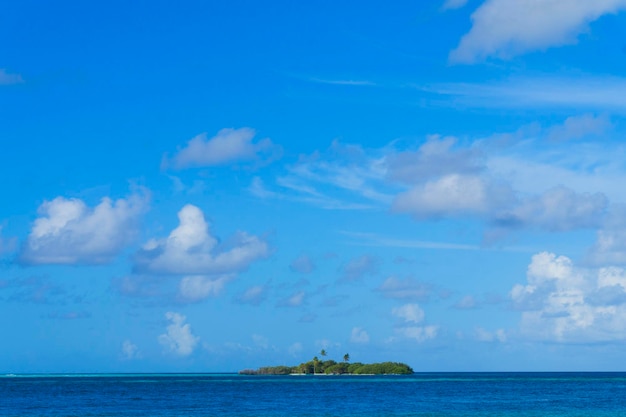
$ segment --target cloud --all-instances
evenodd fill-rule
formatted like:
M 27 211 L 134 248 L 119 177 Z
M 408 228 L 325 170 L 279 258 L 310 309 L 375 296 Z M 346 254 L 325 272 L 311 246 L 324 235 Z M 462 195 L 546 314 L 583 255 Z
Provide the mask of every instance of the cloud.
M 128 360 L 137 359 L 141 358 L 141 354 L 138 348 L 138 346 L 133 343 L 129 340 L 125 340 L 122 344 L 121 352 L 123 359 Z
M 297 356 L 302 352 L 303 348 L 302 344 L 300 342 L 296 342 L 294 343 L 288 347 L 288 353 L 292 356 Z
M 24 81 L 21 75 L 20 74 L 12 73 L 8 73 L 6 69 L 0 69 L 0 85 L 12 85 L 24 83 Z
M 316 267 L 312 260 L 306 255 L 301 255 L 301 256 L 293 260 L 290 265 L 290 268 L 292 271 L 304 274 L 308 274 L 314 271 Z
M 578 116 L 572 116 L 567 118 L 561 125 L 557 125 L 549 129 L 548 138 L 555 141 L 564 141 L 580 139 L 590 136 L 598 136 L 603 134 L 611 128 L 612 128 L 612 124 L 610 120 L 607 116 L 596 116 L 592 114 L 585 114 Z
M 533 256 L 527 272 L 527 283 L 513 286 L 510 295 L 513 307 L 522 311 L 520 326 L 521 333 L 532 339 L 566 343 L 587 343 L 620 341 L 626 339 L 626 270 L 616 267 L 586 268 L 577 267 L 568 257 L 542 252 Z
M 147 197 L 135 194 L 126 199 L 119 199 L 115 201 L 104 197 L 97 206 L 90 208 L 81 199 L 58 197 L 51 201 L 45 201 L 38 209 L 39 216 L 34 222 L 29 235 L 21 250 L 19 261 L 24 264 L 101 264 L 111 262 L 120 251 L 136 237 L 140 215 L 147 209 Z
M 424 301 L 428 299 L 432 291 L 432 287 L 428 284 L 422 283 L 412 278 L 406 278 L 402 279 L 391 276 L 386 279 L 377 289 L 386 298 L 414 300 Z
M 486 0 L 471 16 L 472 26 L 469 32 L 463 36 L 457 48 L 451 52 L 449 58 L 451 62 L 471 64 L 492 57 L 505 59 L 534 50 L 544 50 L 550 47 L 576 43 L 578 36 L 587 30 L 589 23 L 606 14 L 612 14 L 626 8 L 626 0 L 599 0 L 595 1 L 579 0 L 536 0 L 530 1 L 508 0 Z
M 9 238 L 3 237 L 2 234 L 3 227 L 4 226 L 0 225 L 0 255 L 1 255 L 13 252 L 17 249 L 17 245 L 18 241 L 17 238 L 13 237 Z
M 178 313 L 172 312 L 168 312 L 164 315 L 170 323 L 166 328 L 166 333 L 159 335 L 158 340 L 167 350 L 181 356 L 188 356 L 192 354 L 199 341 L 199 338 L 192 334 L 191 328 L 189 324 L 185 323 L 186 317 Z
M 442 6 L 442 10 L 451 10 L 458 9 L 464 7 L 467 3 L 468 0 L 446 0 Z
M 242 293 L 235 298 L 235 301 L 242 304 L 249 304 L 257 306 L 265 300 L 267 295 L 267 287 L 263 285 L 256 285 L 258 286 L 253 286 L 247 289 Z
M 247 190 L 253 195 L 257 197 L 263 199 L 276 198 L 280 198 L 283 196 L 267 189 L 263 181 L 260 177 L 256 176 L 252 179 L 251 183 Z
M 191 205 L 186 205 L 178 212 L 179 226 L 172 231 L 166 239 L 150 239 L 136 255 L 134 267 L 137 272 L 141 273 L 193 275 L 229 274 L 245 270 L 254 261 L 268 256 L 269 252 L 268 245 L 261 239 L 243 232 L 238 232 L 227 244 L 218 244 L 218 240 L 209 233 L 209 227 L 202 212 L 198 207 Z
M 8 301 L 23 303 L 48 304 L 64 305 L 70 302 L 82 302 L 82 298 L 69 294 L 65 288 L 43 277 L 34 276 L 29 278 L 0 281 L 0 289 L 12 291 L 7 298 Z
M 407 304 L 400 307 L 392 308 L 392 314 L 407 323 L 419 323 L 423 320 L 425 315 L 423 310 L 419 306 L 418 304 Z
M 578 111 L 585 109 L 593 111 L 606 110 L 623 113 L 626 109 L 626 79 L 612 76 L 592 76 L 584 74 L 576 76 L 563 75 L 557 76 L 516 77 L 501 81 L 488 82 L 480 84 L 464 83 L 436 85 L 422 88 L 423 90 L 454 98 L 452 104 L 456 106 L 462 105 L 477 107 L 504 108 L 563 108 Z
M 403 151 L 391 153 L 385 157 L 386 175 L 390 180 L 413 184 L 426 180 L 440 177 L 451 174 L 459 174 L 468 175 L 477 174 L 484 170 L 481 153 L 477 148 L 469 147 L 459 147 L 457 138 L 451 137 L 442 137 L 438 135 L 429 135 L 425 143 L 420 146 L 417 151 Z
M 475 334 L 476 340 L 483 342 L 499 342 L 503 343 L 507 341 L 507 337 L 506 332 L 502 329 L 498 329 L 493 332 L 489 332 L 489 331 L 481 327 L 477 327 L 475 330 Z
M 438 218 L 445 217 L 471 215 L 484 215 L 496 210 L 501 207 L 509 205 L 514 199 L 514 195 L 511 189 L 505 184 L 491 183 L 479 176 L 471 175 L 450 174 L 414 187 L 406 192 L 399 194 L 393 202 L 392 209 L 397 212 L 409 213 L 418 219 Z
M 360 280 L 366 275 L 373 275 L 377 272 L 380 261 L 375 257 L 370 255 L 364 255 L 352 259 L 342 266 L 342 276 L 340 279 L 341 282 L 352 282 Z
M 438 333 L 438 326 L 413 326 L 403 327 L 397 330 L 404 338 L 413 339 L 419 343 L 426 342 L 424 341 L 435 339 Z
M 179 285 L 179 297 L 181 301 L 190 302 L 196 302 L 201 301 L 211 296 L 218 296 L 222 291 L 225 284 L 234 277 L 231 275 L 225 275 L 217 277 L 218 278 L 199 275 L 194 275 L 182 278 Z
M 64 312 L 64 313 L 56 311 L 51 313 L 47 315 L 47 318 L 61 320 L 74 320 L 83 319 L 91 317 L 91 313 L 84 311 L 74 311 Z
M 208 167 L 229 164 L 237 162 L 266 159 L 273 159 L 279 156 L 281 149 L 268 138 L 263 139 L 257 142 L 252 142 L 256 134 L 254 129 L 246 128 L 233 129 L 229 128 L 220 130 L 215 137 L 209 138 L 205 132 L 193 138 L 169 160 L 167 156 L 164 157 L 163 168 L 170 167 L 174 169 L 180 169 L 200 167 Z
M 596 265 L 621 265 L 626 264 L 626 206 L 620 206 L 613 207 L 608 214 L 602 226 L 597 232 L 596 241 L 587 254 L 587 260 Z
M 350 342 L 355 343 L 364 344 L 369 343 L 370 339 L 370 337 L 366 330 L 360 327 L 354 327 L 351 332 Z
M 472 296 L 470 295 L 466 295 L 468 296 L 465 296 L 457 302 L 454 306 L 454 308 L 462 310 L 469 310 L 473 309 L 477 307 L 477 303 L 476 299 Z
M 604 194 L 598 193 L 593 194 L 585 193 L 579 194 L 563 186 L 559 186 L 549 190 L 538 196 L 529 198 L 523 201 L 511 210 L 496 214 L 495 223 L 506 227 L 531 226 L 550 231 L 565 231 L 597 227 L 602 223 L 608 208 L 608 200 Z
M 277 306 L 284 307 L 299 307 L 304 303 L 306 294 L 304 291 L 296 291 L 296 292 L 285 298 L 281 300 L 277 303 Z

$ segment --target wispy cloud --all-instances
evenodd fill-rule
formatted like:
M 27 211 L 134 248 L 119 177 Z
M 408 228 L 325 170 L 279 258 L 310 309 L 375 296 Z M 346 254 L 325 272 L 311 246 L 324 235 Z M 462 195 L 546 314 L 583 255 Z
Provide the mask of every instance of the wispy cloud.
M 452 97 L 457 104 L 480 107 L 556 107 L 578 110 L 610 110 L 620 112 L 626 111 L 626 78 L 611 76 L 573 76 L 564 74 L 559 76 L 545 76 L 512 78 L 506 80 L 481 83 L 457 83 L 437 84 L 429 86 L 416 86 L 421 90 L 433 93 Z
M 0 69 L 0 85 L 12 85 L 24 83 L 24 81 L 21 75 L 16 73 L 10 73 L 5 69 Z

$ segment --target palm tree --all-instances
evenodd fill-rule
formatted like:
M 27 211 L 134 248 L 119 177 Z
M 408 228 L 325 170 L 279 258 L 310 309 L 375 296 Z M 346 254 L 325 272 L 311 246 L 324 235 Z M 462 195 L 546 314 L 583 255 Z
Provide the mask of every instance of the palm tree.
M 343 357 L 343 359 L 345 362 L 349 362 L 350 358 L 350 356 L 347 352 Z
M 317 356 L 314 356 L 313 361 L 313 366 L 314 364 L 313 371 L 314 376 L 316 372 L 316 364 L 317 364 L 319 360 Z
M 323 357 L 327 355 L 327 351 L 326 353 L 325 349 L 322 349 L 320 353 Z

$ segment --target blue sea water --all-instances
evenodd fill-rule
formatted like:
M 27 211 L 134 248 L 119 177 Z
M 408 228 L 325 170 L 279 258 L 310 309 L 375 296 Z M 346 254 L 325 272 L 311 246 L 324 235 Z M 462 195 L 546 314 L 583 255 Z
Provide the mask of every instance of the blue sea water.
M 57 375 L 11 375 L 0 377 L 0 416 L 6 416 L 225 416 L 434 416 L 546 416 L 626 416 L 626 373 L 419 373 L 408 376 L 247 376 L 228 374 Z

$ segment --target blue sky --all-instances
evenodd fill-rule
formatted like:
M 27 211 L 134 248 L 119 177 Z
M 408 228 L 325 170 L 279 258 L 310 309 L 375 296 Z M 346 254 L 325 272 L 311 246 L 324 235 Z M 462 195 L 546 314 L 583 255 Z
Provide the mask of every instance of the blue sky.
M 0 21 L 3 46 L 0 56 L 0 175 L 3 197 L 0 206 L 0 372 L 214 372 L 306 361 L 326 348 L 330 358 L 341 359 L 346 352 L 356 361 L 405 361 L 419 371 L 624 370 L 626 331 L 626 150 L 623 140 L 626 105 L 626 0 L 536 0 L 337 2 L 211 2 L 113 1 L 105 3 L 23 1 L 5 5 Z

